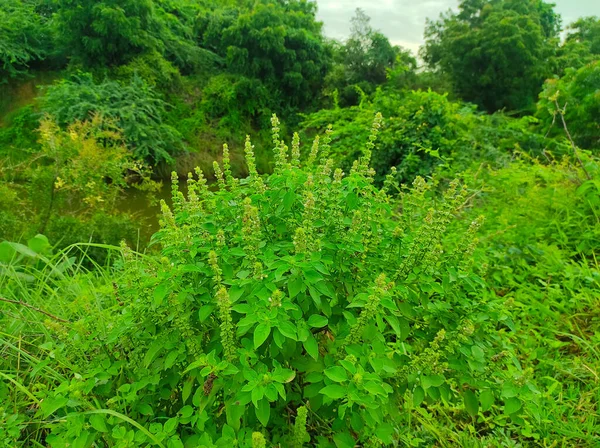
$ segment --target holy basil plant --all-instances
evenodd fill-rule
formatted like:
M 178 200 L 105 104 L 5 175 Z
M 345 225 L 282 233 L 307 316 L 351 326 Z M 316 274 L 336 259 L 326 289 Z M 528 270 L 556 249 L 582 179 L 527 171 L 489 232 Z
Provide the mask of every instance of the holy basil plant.
M 187 196 L 180 191 L 174 175 L 172 208 L 162 203 L 162 227 L 152 240 L 162 248 L 161 259 L 143 258 L 125 253 L 126 281 L 114 287 L 123 307 L 109 339 L 115 364 L 97 370 L 98 381 L 91 387 L 97 397 L 105 397 L 149 432 L 137 431 L 138 442 L 190 447 L 237 446 L 336 447 L 385 446 L 397 443 L 403 426 L 414 407 L 451 408 L 467 419 L 489 410 L 500 393 L 503 354 L 493 335 L 504 319 L 471 262 L 479 220 L 463 225 L 459 219 L 467 201 L 466 187 L 453 181 L 440 198 L 421 177 L 409 189 L 393 184 L 393 172 L 382 189 L 375 188 L 369 163 L 382 117 L 377 115 L 361 156 L 347 174 L 335 168 L 328 156 L 330 132 L 317 139 L 304 155 L 296 133 L 289 149 L 280 139 L 278 118 L 273 117 L 274 173 L 265 177 L 257 174 L 253 146 L 248 138 L 245 148 L 249 176 L 243 180 L 232 177 L 228 149 L 225 145 L 221 165 L 214 163 L 218 188 L 209 188 L 200 169 L 187 180 Z M 112 420 L 94 414 L 95 424 L 104 428 Z M 448 226 L 463 228 L 459 234 L 447 232 Z

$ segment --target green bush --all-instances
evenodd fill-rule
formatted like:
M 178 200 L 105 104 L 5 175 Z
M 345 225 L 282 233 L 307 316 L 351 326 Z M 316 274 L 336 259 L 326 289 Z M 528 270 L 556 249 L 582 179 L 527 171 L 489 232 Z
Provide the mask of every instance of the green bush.
M 515 150 L 523 150 L 533 155 L 541 155 L 544 150 L 552 150 L 559 155 L 570 149 L 563 142 L 543 137 L 535 132 L 536 120 L 529 117 L 515 119 L 501 114 L 485 115 L 477 113 L 473 106 L 460 102 L 449 100 L 447 96 L 430 91 L 413 91 L 401 92 L 380 88 L 371 102 L 365 100 L 359 107 L 326 109 L 304 117 L 303 125 L 306 134 L 310 135 L 317 131 L 323 132 L 329 124 L 333 125 L 331 148 L 335 157 L 347 171 L 368 136 L 368 123 L 377 112 L 381 112 L 385 118 L 377 148 L 373 151 L 373 166 L 377 172 L 376 181 L 381 184 L 392 167 L 396 167 L 396 176 L 399 181 L 410 184 L 417 175 L 427 176 L 444 164 L 450 177 L 474 164 L 486 161 L 498 165 L 504 164 Z
M 37 130 L 39 127 L 40 114 L 31 105 L 20 108 L 5 118 L 7 126 L 0 127 L 0 154 L 8 160 L 18 160 L 24 157 L 30 151 L 35 150 L 38 146 L 37 138 L 38 140 Z
M 23 75 L 31 62 L 43 59 L 48 48 L 48 31 L 44 18 L 35 12 L 37 2 L 33 0 L 0 0 L 0 48 L 0 83 L 5 83 L 8 79 Z
M 504 298 L 506 307 L 515 311 L 514 331 L 511 335 L 520 365 L 528 379 L 532 396 L 531 405 L 526 406 L 522 418 L 528 423 L 513 421 L 509 426 L 514 432 L 533 439 L 530 446 L 538 446 L 562 439 L 571 446 L 594 446 L 600 434 L 595 415 L 597 403 L 586 398 L 596 396 L 599 390 L 595 375 L 600 367 L 600 358 L 596 348 L 600 342 L 597 292 L 600 287 L 600 266 L 598 262 L 598 243 L 600 236 L 600 166 L 597 159 L 584 158 L 590 179 L 573 158 L 561 158 L 552 162 L 531 160 L 527 156 L 516 154 L 517 159 L 504 168 L 466 173 L 465 178 L 474 189 L 481 192 L 474 200 L 470 214 L 473 218 L 483 213 L 487 218 L 480 231 L 482 240 L 474 254 L 476 263 L 489 266 L 485 275 L 486 283 Z
M 583 148 L 600 150 L 600 60 L 589 64 L 577 70 L 573 69 L 568 69 L 564 77 L 547 81 L 541 94 L 537 109 L 537 116 L 541 121 L 545 132 L 555 135 L 565 135 L 564 125 L 566 125 L 576 144 Z M 565 123 L 563 123 L 560 115 L 564 115 Z
M 501 310 L 470 263 L 479 220 L 452 236 L 445 231 L 466 200 L 466 189 L 454 181 L 442 197 L 434 200 L 426 182 L 419 177 L 398 202 L 374 185 L 369 162 L 381 118 L 376 119 L 365 150 L 348 175 L 332 166 L 326 141 L 314 147 L 301 168 L 299 140 L 295 137 L 290 150 L 279 140 L 277 119 L 273 119 L 276 165 L 274 173 L 265 179 L 256 173 L 252 143 L 245 143 L 249 177 L 241 180 L 232 178 L 226 151 L 222 167 L 216 166 L 219 190 L 211 192 L 202 178 L 189 177 L 187 198 L 173 185 L 173 210 L 163 204 L 162 227 L 153 240 L 163 248 L 161 260 L 141 259 L 126 251 L 123 276 L 115 285 L 114 296 L 102 299 L 106 309 L 67 330 L 49 324 L 61 342 L 56 348 L 80 373 L 39 392 L 43 404 L 39 416 L 63 416 L 48 428 L 47 442 L 56 445 L 94 440 L 98 443 L 174 446 L 255 446 L 259 438 L 285 446 L 311 445 L 348 447 L 390 445 L 408 437 L 405 427 L 411 408 L 423 406 L 459 408 L 464 418 L 490 412 L 503 387 L 517 390 L 511 379 L 505 383 L 503 347 L 497 341 L 509 319 Z M 523 403 L 512 395 L 505 405 L 504 418 L 516 417 Z M 105 334 L 97 344 L 85 334 Z M 110 320 L 111 329 L 105 333 L 103 319 Z M 87 339 L 84 358 L 79 341 Z M 110 302 L 122 303 L 111 311 Z
M 96 84 L 91 74 L 80 73 L 62 81 L 48 89 L 42 100 L 42 110 L 56 119 L 61 126 L 67 126 L 77 121 L 88 120 L 95 114 L 114 121 L 122 131 L 128 147 L 135 157 L 153 163 L 172 160 L 172 154 L 184 148 L 180 134 L 172 127 L 162 122 L 167 106 L 157 93 L 140 78 L 136 76 L 127 84 L 107 80 Z
M 81 241 L 117 244 L 123 239 L 133 244 L 138 243 L 136 231 L 139 227 L 132 217 L 119 211 L 117 201 L 125 189 L 131 187 L 152 193 L 158 186 L 150 180 L 147 168 L 127 151 L 119 130 L 115 125 L 96 116 L 91 122 L 75 122 L 65 131 L 61 130 L 56 123 L 48 119 L 42 120 L 39 130 L 40 148 L 17 163 L 8 163 L 6 168 L 0 166 L 0 190 L 5 201 L 0 202 L 0 238 L 12 240 L 28 239 L 40 232 L 45 234 L 56 244 L 59 249 Z M 105 251 L 90 250 L 101 259 L 105 257 Z
M 154 51 L 139 56 L 135 58 L 127 64 L 114 69 L 114 74 L 116 78 L 128 83 L 137 76 L 140 78 L 152 88 L 159 88 L 163 91 L 169 91 L 176 90 L 182 83 L 181 77 L 178 69 L 174 66 L 158 52 Z

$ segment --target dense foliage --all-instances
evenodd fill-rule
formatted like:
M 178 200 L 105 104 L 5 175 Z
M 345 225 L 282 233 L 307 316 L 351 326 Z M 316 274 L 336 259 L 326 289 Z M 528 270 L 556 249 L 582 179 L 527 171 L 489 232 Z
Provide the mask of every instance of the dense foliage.
M 87 120 L 93 115 L 98 115 L 113 122 L 121 129 L 127 145 L 135 157 L 150 162 L 158 162 L 170 159 L 173 153 L 182 149 L 181 137 L 175 129 L 163 122 L 166 111 L 166 103 L 157 96 L 153 89 L 137 76 L 128 84 L 106 80 L 97 84 L 90 74 L 79 74 L 50 87 L 42 102 L 42 110 L 55 118 L 60 125 L 67 126 L 77 121 Z
M 370 27 L 370 19 L 362 10 L 358 9 L 355 16 L 352 20 L 351 34 L 348 40 L 334 52 L 336 62 L 328 76 L 326 88 L 335 101 L 336 105 L 349 106 L 357 105 L 362 101 L 365 94 L 373 94 L 377 86 L 385 83 L 390 77 L 394 77 L 396 87 L 407 87 L 411 81 L 414 82 L 414 72 L 416 68 L 416 59 L 407 51 L 392 45 L 386 36 Z
M 44 18 L 35 13 L 36 2 L 32 0 L 0 0 L 0 83 L 6 82 L 8 78 L 16 77 L 26 70 L 30 63 L 43 58 L 48 47 L 46 42 L 48 30 Z
M 460 6 L 460 12 L 443 17 L 441 21 L 429 23 L 426 32 L 427 41 L 423 54 L 429 65 L 437 66 L 449 75 L 456 91 L 465 100 L 473 102 L 490 112 L 505 108 L 516 110 L 531 109 L 544 80 L 551 72 L 548 63 L 556 44 L 559 28 L 559 19 L 552 9 L 551 5 L 540 0 L 501 0 L 486 2 L 474 0 L 464 0 Z
M 585 16 L 564 28 L 552 5 L 542 0 L 462 0 L 458 9 L 428 23 L 421 55 L 426 66 L 371 25 L 368 15 L 357 9 L 345 41 L 326 39 L 312 0 L 0 0 L 0 447 L 184 447 L 526 447 L 597 447 L 600 440 L 599 408 L 600 174 L 600 20 Z
M 537 114 L 542 120 L 547 129 L 555 135 L 564 132 L 563 128 L 568 122 L 568 129 L 572 135 L 574 140 L 580 147 L 588 149 L 600 149 L 600 61 L 596 61 L 576 70 L 570 68 L 562 78 L 547 81 L 541 94 Z
M 451 165 L 453 173 L 472 166 L 474 160 L 484 160 L 499 164 L 504 163 L 514 150 L 522 149 L 533 155 L 539 155 L 547 148 L 558 154 L 564 153 L 568 148 L 563 142 L 549 139 L 532 131 L 531 119 L 515 119 L 499 114 L 490 116 L 477 113 L 474 108 L 464 104 L 449 101 L 447 96 L 433 92 L 415 91 L 400 93 L 386 89 L 377 91 L 372 102 L 356 107 L 323 110 L 307 116 L 303 124 L 306 134 L 312 134 L 316 130 L 322 132 L 332 123 L 333 129 L 331 146 L 333 153 L 345 168 L 349 168 L 354 157 L 358 156 L 362 143 L 368 136 L 369 122 L 378 110 L 387 117 L 383 124 L 377 148 L 373 154 L 372 163 L 377 172 L 376 182 L 381 184 L 392 168 L 395 167 L 394 177 L 404 183 L 410 183 L 417 175 L 430 176 L 436 168 Z
M 242 12 L 218 32 L 212 32 L 205 37 L 224 59 L 232 72 L 248 77 L 261 80 L 267 89 L 273 89 L 274 98 L 286 98 L 285 104 L 279 107 L 304 108 L 314 103 L 322 88 L 322 82 L 328 66 L 328 55 L 321 33 L 321 24 L 315 21 L 316 4 L 304 1 L 293 0 L 284 2 L 267 3 L 257 2 L 253 8 Z
M 144 164 L 132 157 L 125 146 L 125 140 L 115 122 L 96 115 L 89 122 L 76 121 L 65 130 L 61 130 L 55 121 L 46 118 L 42 121 L 38 136 L 40 147 L 27 158 L 17 163 L 9 162 L 0 168 L 0 177 L 3 181 L 3 190 L 6 200 L 0 203 L 0 234 L 11 236 L 16 239 L 33 237 L 37 233 L 44 233 L 62 247 L 82 241 L 110 242 L 116 244 L 123 238 L 135 243 L 137 230 L 131 221 L 131 217 L 118 211 L 115 203 L 133 178 L 136 188 L 149 191 L 156 188 L 150 177 L 150 172 Z
M 509 441 L 509 433 L 493 428 L 504 427 L 527 440 L 550 442 L 569 428 L 555 420 L 562 407 L 575 407 L 571 397 L 580 390 L 565 377 L 545 377 L 548 367 L 535 361 L 542 356 L 561 356 L 563 368 L 578 368 L 571 353 L 553 355 L 556 344 L 529 336 L 530 328 L 551 338 L 572 330 L 561 325 L 566 306 L 578 314 L 578 328 L 594 328 L 594 291 L 600 280 L 600 273 L 588 256 L 594 254 L 598 231 L 598 163 L 586 157 L 585 168 L 591 179 L 568 159 L 547 166 L 522 160 L 479 179 L 478 172 L 467 173 L 476 193 L 454 180 L 439 197 L 431 184 L 418 177 L 411 188 L 394 197 L 398 187 L 390 175 L 383 189 L 375 188 L 369 163 L 381 118 L 377 116 L 364 149 L 348 175 L 333 167 L 327 135 L 305 152 L 296 134 L 290 148 L 279 140 L 278 123 L 274 118 L 275 172 L 265 179 L 257 174 L 251 141 L 245 142 L 249 176 L 241 180 L 231 176 L 228 149 L 224 149 L 223 166 L 215 165 L 219 190 L 209 191 L 201 171 L 189 176 L 186 197 L 179 190 L 174 176 L 172 209 L 163 203 L 162 227 L 153 240 L 162 247 L 159 257 L 142 257 L 123 248 L 123 259 L 103 279 L 81 273 L 77 282 L 88 291 L 65 309 L 60 298 L 44 305 L 51 318 L 39 320 L 20 344 L 38 347 L 24 359 L 22 369 L 57 369 L 57 375 L 46 375 L 21 403 L 33 407 L 38 418 L 55 420 L 27 427 L 20 416 L 4 413 L 6 441 L 27 437 L 60 447 L 68 443 L 125 446 L 263 446 L 270 444 L 351 447 L 356 445 L 381 446 L 400 442 L 420 446 L 437 437 L 428 429 L 435 423 L 457 443 L 468 443 L 472 417 L 485 441 Z M 43 274 L 48 269 L 69 269 L 61 254 L 54 262 L 41 255 L 50 249 L 45 238 L 36 236 L 27 247 L 8 242 L 0 246 L 3 263 L 2 287 L 11 302 L 36 291 L 19 280 L 28 276 L 32 285 L 49 282 L 63 292 L 75 278 Z M 549 293 L 548 313 L 558 314 L 556 330 L 546 328 L 544 317 L 530 319 L 515 310 L 536 308 Z M 569 438 L 584 444 L 594 439 L 594 420 L 580 414 L 586 423 Z M 482 228 L 491 240 L 476 248 L 483 210 L 494 219 Z M 32 386 L 24 380 L 4 389 L 12 400 Z M 17 363 L 20 351 L 10 341 L 4 367 Z M 553 224 L 565 213 L 573 214 L 557 236 Z M 33 295 L 30 307 L 19 312 L 39 314 L 41 303 Z M 555 279 L 530 282 L 549 269 Z M 438 419 L 452 411 L 454 427 Z M 17 319 L 9 331 L 15 335 L 21 325 Z M 575 298 L 561 306 L 563 294 Z M 51 352 L 51 362 L 37 366 Z M 589 362 L 600 362 L 591 352 Z M 593 394 L 593 383 L 583 388 Z M 476 190 L 487 184 L 484 195 Z

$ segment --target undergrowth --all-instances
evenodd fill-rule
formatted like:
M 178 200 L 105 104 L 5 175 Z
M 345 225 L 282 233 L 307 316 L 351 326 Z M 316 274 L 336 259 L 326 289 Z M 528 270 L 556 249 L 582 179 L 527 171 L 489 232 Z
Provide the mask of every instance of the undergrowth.
M 441 189 L 435 177 L 429 182 L 418 176 L 410 189 L 394 183 L 394 170 L 378 188 L 370 164 L 382 118 L 378 116 L 358 158 L 346 174 L 330 160 L 330 132 L 304 150 L 296 134 L 289 146 L 280 140 L 278 120 L 273 116 L 274 173 L 266 177 L 257 174 L 254 148 L 249 138 L 244 148 L 249 176 L 240 180 L 232 175 L 228 147 L 214 170 L 219 189 L 208 189 L 201 169 L 188 177 L 186 197 L 180 192 L 174 175 L 172 208 L 163 203 L 161 229 L 152 239 L 162 252 L 157 256 L 141 255 L 124 246 L 77 245 L 54 255 L 48 240 L 38 235 L 26 245 L 5 242 L 0 245 L 1 370 L 0 439 L 5 446 L 230 447 L 523 446 L 593 446 L 598 440 L 598 290 L 600 278 L 594 243 L 598 234 L 598 163 L 586 155 L 585 172 L 567 158 L 544 165 L 536 161 L 515 161 L 503 168 L 472 171 Z M 105 249 L 113 260 L 89 270 L 80 259 L 92 247 Z

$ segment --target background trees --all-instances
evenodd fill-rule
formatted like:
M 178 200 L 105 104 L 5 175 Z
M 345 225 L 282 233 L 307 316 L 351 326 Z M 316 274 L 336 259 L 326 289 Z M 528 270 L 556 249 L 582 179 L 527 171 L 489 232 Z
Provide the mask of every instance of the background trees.
M 422 55 L 429 65 L 448 75 L 457 94 L 465 100 L 473 102 L 489 112 L 505 108 L 511 110 L 524 111 L 532 109 L 544 79 L 552 74 L 550 59 L 557 48 L 560 19 L 553 11 L 551 5 L 540 0 L 465 0 L 460 5 L 458 13 L 448 13 L 435 22 L 429 21 L 426 30 L 426 42 Z
M 330 56 L 322 35 L 320 23 L 315 20 L 316 7 L 314 3 L 293 0 L 284 2 L 258 2 L 251 8 L 228 12 L 215 18 L 225 22 L 223 27 L 216 32 L 212 23 L 205 38 L 225 60 L 229 70 L 240 75 L 261 80 L 272 92 L 274 97 L 285 99 L 281 107 L 292 109 L 305 108 L 316 104 L 328 69 Z
M 541 94 L 536 115 L 540 118 L 545 129 L 553 135 L 560 135 L 564 132 L 562 120 L 560 114 L 564 115 L 569 130 L 576 144 L 582 148 L 591 149 L 600 149 L 600 61 L 596 61 L 579 69 L 569 68 L 563 78 L 551 79 L 547 81 Z
M 156 29 L 156 19 L 154 13 L 154 2 L 150 0 L 106 0 L 98 1 L 86 0 L 82 2 L 77 0 L 57 0 L 55 8 L 57 32 L 64 49 L 68 55 L 87 66 L 95 67 L 120 65 L 130 60 L 137 55 L 161 45 L 155 33 Z
M 11 78 L 21 75 L 28 67 L 31 62 L 42 59 L 46 53 L 48 46 L 48 31 L 46 20 L 35 11 L 37 1 L 33 0 L 0 0 L 0 84 Z
M 385 35 L 373 29 L 370 24 L 370 19 L 361 9 L 357 9 L 356 13 L 351 22 L 351 34 L 348 40 L 342 44 L 333 45 L 335 64 L 328 77 L 327 89 L 331 92 L 337 91 L 337 101 L 340 106 L 351 106 L 359 103 L 363 94 L 373 94 L 376 87 L 383 84 L 387 81 L 390 71 L 400 69 L 405 76 L 402 80 L 395 78 L 401 84 L 397 87 L 404 87 L 408 84 L 406 72 L 413 73 L 416 68 L 416 60 L 409 52 L 397 46 L 393 46 Z

